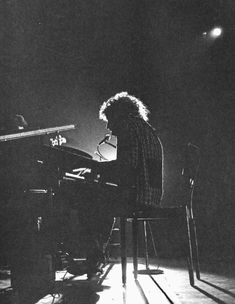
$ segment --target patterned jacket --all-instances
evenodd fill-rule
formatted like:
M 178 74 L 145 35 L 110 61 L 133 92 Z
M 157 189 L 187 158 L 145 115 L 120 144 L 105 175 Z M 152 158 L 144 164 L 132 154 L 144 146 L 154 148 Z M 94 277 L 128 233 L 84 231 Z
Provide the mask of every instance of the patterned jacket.
M 117 159 L 107 163 L 107 167 L 109 167 L 111 174 L 116 177 L 116 181 L 120 187 L 131 187 L 135 189 L 137 206 L 141 208 L 141 206 L 153 206 L 159 204 L 162 196 L 163 190 L 162 191 L 163 152 L 162 145 L 157 135 L 155 130 L 151 125 L 140 118 L 132 116 L 129 116 L 128 118 L 121 121 L 119 134 L 117 134 Z

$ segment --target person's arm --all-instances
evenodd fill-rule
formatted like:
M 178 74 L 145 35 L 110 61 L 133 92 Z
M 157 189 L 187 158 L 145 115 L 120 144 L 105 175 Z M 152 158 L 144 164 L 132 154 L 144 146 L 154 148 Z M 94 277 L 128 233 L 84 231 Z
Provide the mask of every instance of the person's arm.
M 117 159 L 113 161 L 99 163 L 99 171 L 102 177 L 106 180 L 112 180 L 116 181 L 116 183 L 124 185 L 129 185 L 134 184 L 135 180 L 135 176 L 137 168 L 138 156 L 138 145 L 136 136 L 133 127 L 127 122 L 125 121 L 120 124 L 120 131 L 118 135 L 117 142 Z

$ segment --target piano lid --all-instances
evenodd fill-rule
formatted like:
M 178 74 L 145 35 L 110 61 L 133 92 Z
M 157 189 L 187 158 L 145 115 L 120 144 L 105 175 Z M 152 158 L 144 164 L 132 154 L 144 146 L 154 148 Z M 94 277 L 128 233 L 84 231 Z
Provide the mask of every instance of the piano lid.
M 60 145 L 62 146 L 56 146 L 54 150 L 56 149 L 57 150 L 65 153 L 69 152 L 67 153 L 72 153 L 74 155 L 85 157 L 90 159 L 94 158 L 90 154 L 82 150 L 77 149 L 72 147 L 66 146 Z
M 43 145 L 41 148 L 43 153 L 41 154 L 43 162 L 48 164 L 50 168 L 50 166 L 57 166 L 61 170 L 65 172 L 72 172 L 73 169 L 78 168 L 88 168 L 92 169 L 97 168 L 97 161 L 92 159 L 92 156 L 90 155 L 86 152 L 79 150 L 68 147 L 62 146 L 53 146 Z M 71 148 L 73 152 L 70 150 Z
M 31 137 L 38 136 L 46 135 L 51 133 L 60 132 L 71 130 L 76 128 L 77 127 L 73 124 L 69 125 L 67 125 L 56 127 L 47 128 L 43 129 L 33 130 L 15 133 L 13 134 L 1 135 L 0 138 L 0 142 L 4 142 L 18 139 Z

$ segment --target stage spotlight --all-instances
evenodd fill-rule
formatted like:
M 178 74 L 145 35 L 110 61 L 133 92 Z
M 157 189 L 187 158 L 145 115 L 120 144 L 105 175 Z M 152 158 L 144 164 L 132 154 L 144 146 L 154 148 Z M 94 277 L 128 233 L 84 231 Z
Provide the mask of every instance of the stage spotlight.
M 223 31 L 222 27 L 216 27 L 212 29 L 209 33 L 210 37 L 213 38 L 217 38 L 222 35 Z

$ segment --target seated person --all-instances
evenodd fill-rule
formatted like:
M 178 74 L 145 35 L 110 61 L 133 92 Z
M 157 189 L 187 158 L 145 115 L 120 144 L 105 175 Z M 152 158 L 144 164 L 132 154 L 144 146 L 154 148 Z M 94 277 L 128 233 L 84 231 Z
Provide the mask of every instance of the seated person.
M 148 116 L 149 112 L 145 105 L 137 98 L 128 94 L 127 92 L 120 92 L 103 103 L 100 109 L 99 118 L 107 123 L 106 127 L 113 135 L 117 137 L 117 156 L 116 160 L 104 162 L 97 162 L 92 171 L 101 176 L 101 180 L 111 181 L 116 183 L 118 187 L 102 187 L 102 183 L 97 185 L 95 189 L 91 189 L 87 190 L 87 202 L 80 211 L 82 225 L 85 229 L 87 238 L 87 257 L 86 266 L 84 271 L 88 273 L 94 271 L 98 262 L 102 258 L 103 243 L 109 232 L 113 217 L 124 216 L 130 214 L 136 209 L 141 210 L 153 208 L 159 204 L 162 196 L 162 146 L 154 128 L 148 122 Z M 81 273 L 80 269 L 76 269 L 74 263 L 68 270 L 72 273 Z

